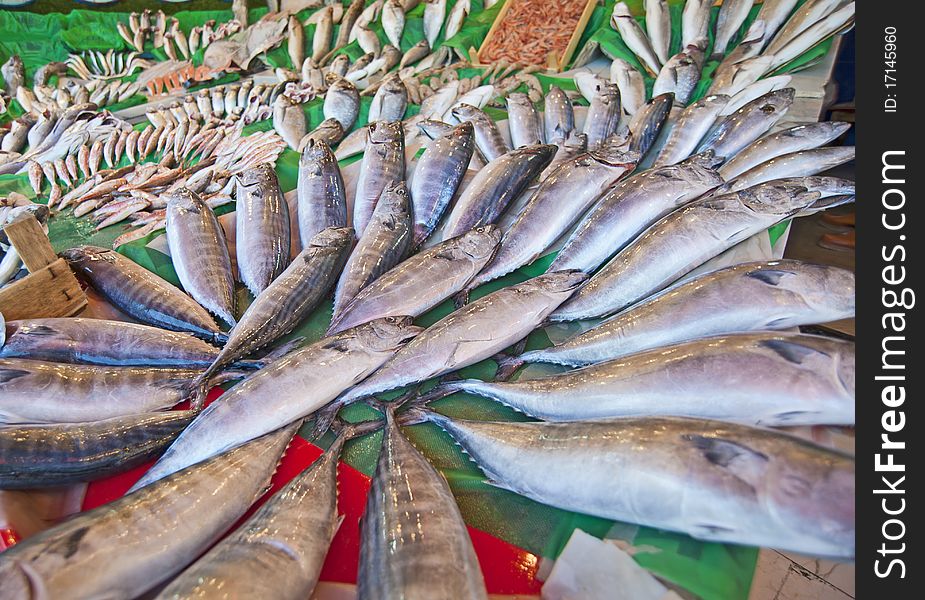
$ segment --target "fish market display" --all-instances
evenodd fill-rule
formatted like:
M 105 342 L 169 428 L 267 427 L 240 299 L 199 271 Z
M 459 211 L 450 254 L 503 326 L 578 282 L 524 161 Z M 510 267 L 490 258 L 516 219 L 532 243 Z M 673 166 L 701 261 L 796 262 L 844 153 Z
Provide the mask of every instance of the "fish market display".
M 495 62 L 503 60 L 514 63 L 545 65 L 551 53 L 564 62 L 566 49 L 587 4 L 586 0 L 564 0 L 560 2 L 552 3 L 535 0 L 511 0 L 512 4 L 487 44 L 483 46 L 479 54 L 480 60 Z

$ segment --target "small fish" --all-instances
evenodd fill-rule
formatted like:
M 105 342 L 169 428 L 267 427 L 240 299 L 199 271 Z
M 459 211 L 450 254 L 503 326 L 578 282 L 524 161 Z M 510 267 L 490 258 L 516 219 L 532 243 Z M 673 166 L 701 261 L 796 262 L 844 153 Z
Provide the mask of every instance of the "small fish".
M 404 117 L 408 103 L 407 88 L 398 76 L 388 76 L 377 91 L 370 105 L 368 116 L 368 122 L 383 121 L 401 121 Z
M 315 63 L 319 63 L 327 54 L 330 50 L 333 32 L 333 7 L 327 6 L 320 11 L 318 20 L 315 26 L 315 30 L 312 41 L 312 53 L 311 58 Z M 303 63 L 292 63 L 300 65 Z
M 575 128 L 574 110 L 568 97 L 562 89 L 552 85 L 545 97 L 543 114 L 546 143 L 562 145 Z
M 301 104 L 294 102 L 281 93 L 275 100 L 273 106 L 273 125 L 275 130 L 291 149 L 297 150 L 302 139 L 306 135 L 307 121 Z
M 404 53 L 399 64 L 399 70 L 414 64 L 431 54 L 431 47 L 425 38 L 421 40 Z
M 494 160 L 510 151 L 511 149 L 492 118 L 476 107 L 463 104 L 452 109 L 452 115 L 461 122 L 471 122 L 474 128 L 476 148 L 483 159 L 487 162 Z
M 471 0 L 457 0 L 450 11 L 445 24 L 444 39 L 449 40 L 459 33 L 465 20 L 471 12 Z
M 624 43 L 639 59 L 645 68 L 654 76 L 660 71 L 661 64 L 648 38 L 633 16 L 625 2 L 617 2 L 614 7 L 610 22 L 614 30 L 618 31 Z
M 654 52 L 660 62 L 665 65 L 669 58 L 669 48 L 671 40 L 671 17 L 668 5 L 666 0 L 645 0 L 645 21 L 647 34 Z
M 401 0 L 385 0 L 382 9 L 381 21 L 383 29 L 391 44 L 396 47 L 400 47 L 402 35 L 405 27 L 405 11 Z
M 621 58 L 615 58 L 611 64 L 610 75 L 610 80 L 618 86 L 620 94 L 622 110 L 629 116 L 633 116 L 646 102 L 645 82 L 642 74 L 637 69 Z
M 672 126 L 664 145 L 653 163 L 653 167 L 660 167 L 679 163 L 690 156 L 713 125 L 730 100 L 727 95 L 709 95 L 691 104 L 679 113 Z
M 673 93 L 667 93 L 654 97 L 635 114 L 629 125 L 631 137 L 629 148 L 644 157 L 655 142 L 667 120 L 674 101 Z
M 508 120 L 512 141 L 512 146 L 516 148 L 544 143 L 545 135 L 542 119 L 526 93 L 515 92 L 508 95 L 507 100 Z
M 618 86 L 610 83 L 602 82 L 596 88 L 586 115 L 583 132 L 587 137 L 588 148 L 595 151 L 603 142 L 617 131 L 621 116 L 621 98 Z
M 430 48 L 434 47 L 444 23 L 446 15 L 446 0 L 425 0 L 424 15 L 423 14 L 424 23 L 423 25 L 425 37 Z
M 753 5 L 753 0 L 729 0 L 722 3 L 717 19 L 712 59 L 718 60 L 724 55 L 729 44 L 736 35 L 747 17 Z
M 347 208 L 344 184 L 339 166 L 327 143 L 322 140 L 310 139 L 303 148 L 300 159 L 297 187 L 299 233 L 302 247 L 307 248 L 316 234 L 330 227 L 347 227 Z
M 305 52 L 304 48 L 305 42 L 305 33 L 301 22 L 296 15 L 290 15 L 288 21 L 288 29 L 287 48 L 290 60 L 294 68 L 300 68 L 305 59 Z
M 350 131 L 353 127 L 358 115 L 360 103 L 359 92 L 354 84 L 343 78 L 338 78 L 328 87 L 323 105 L 323 112 L 325 119 L 335 119 L 339 121 L 345 132 Z
M 757 166 L 779 156 L 823 146 L 839 137 L 852 126 L 848 123 L 832 121 L 800 125 L 767 135 L 748 146 L 720 168 L 719 173 L 728 181 Z
M 687 49 L 673 56 L 665 63 L 659 72 L 653 85 L 652 96 L 656 97 L 666 93 L 672 93 L 676 104 L 680 106 L 686 106 L 700 79 L 702 64 Z M 710 90 L 711 95 L 723 92 Z
M 708 34 L 713 0 L 687 0 L 684 6 L 682 16 L 682 38 L 681 47 L 686 47 L 691 44 L 695 44 L 702 40 L 706 39 Z

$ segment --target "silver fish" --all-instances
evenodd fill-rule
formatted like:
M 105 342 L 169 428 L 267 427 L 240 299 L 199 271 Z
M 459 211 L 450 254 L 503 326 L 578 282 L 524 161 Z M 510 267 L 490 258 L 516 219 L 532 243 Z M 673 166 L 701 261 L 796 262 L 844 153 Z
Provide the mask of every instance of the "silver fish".
M 655 55 L 662 64 L 666 63 L 669 58 L 669 48 L 671 40 L 671 17 L 667 0 L 645 0 L 645 17 L 646 31 Z
M 515 92 L 508 95 L 507 99 L 508 121 L 512 142 L 514 148 L 544 143 L 545 135 L 542 119 L 526 93 Z
M 236 234 L 237 265 L 240 278 L 255 296 L 260 295 L 289 264 L 290 250 L 290 222 L 288 205 L 283 195 L 274 169 L 270 164 L 264 163 L 245 170 L 236 177 Z
M 851 127 L 850 123 L 836 122 L 820 122 L 800 125 L 783 130 L 763 137 L 749 145 L 719 169 L 721 175 L 727 180 L 731 180 L 749 170 L 776 157 L 822 146 L 839 137 Z
M 855 19 L 855 2 L 848 2 L 840 8 L 813 24 L 797 36 L 788 42 L 771 55 L 773 59 L 770 66 L 770 70 L 775 70 L 791 61 L 832 35 L 849 30 L 853 27 Z
M 312 41 L 312 53 L 311 58 L 316 63 L 320 63 L 330 50 L 332 41 L 334 24 L 333 21 L 333 8 L 328 6 L 319 11 L 320 16 L 315 26 L 315 30 Z M 303 64 L 300 61 L 299 65 Z
M 383 29 L 391 44 L 396 47 L 400 47 L 402 35 L 405 27 L 405 11 L 401 0 L 385 0 L 382 8 L 381 21 Z
M 549 92 L 545 96 L 543 113 L 546 142 L 551 144 L 562 145 L 575 128 L 574 110 L 568 96 L 557 86 L 550 86 Z
M 425 0 L 423 28 L 426 39 L 430 47 L 434 47 L 444 23 L 446 15 L 446 0 Z
M 522 266 L 529 264 L 538 258 L 586 212 L 593 207 L 606 191 L 635 168 L 639 155 L 623 152 L 618 146 L 605 144 L 597 150 L 577 157 L 563 164 L 542 182 L 523 210 L 505 234 L 498 252 L 493 260 L 470 284 L 471 289 L 507 274 Z M 566 197 L 569 202 L 561 202 Z
M 644 78 L 637 69 L 621 58 L 615 58 L 611 64 L 610 73 L 610 80 L 617 85 L 620 93 L 622 110 L 629 116 L 633 115 L 646 103 L 646 95 Z
M 583 130 L 587 137 L 587 142 L 589 150 L 596 150 L 605 140 L 616 132 L 621 118 L 621 102 L 620 91 L 617 85 L 604 82 L 596 86 L 584 123 Z
M 321 141 L 325 142 L 330 148 L 344 139 L 345 131 L 340 121 L 334 118 L 327 118 L 314 129 L 310 132 L 300 141 L 299 145 L 300 149 L 305 149 L 310 140 Z
M 604 196 L 580 223 L 550 266 L 548 270 L 579 269 L 587 273 L 591 273 L 622 249 L 652 224 L 672 211 L 722 185 L 722 178 L 711 168 L 712 160 L 686 162 L 676 166 L 661 167 L 643 171 L 618 184 Z
M 444 428 L 468 453 L 495 485 L 551 506 L 598 517 L 685 533 L 697 539 L 775 548 L 813 555 L 852 558 L 854 554 L 855 468 L 854 458 L 775 431 L 716 421 L 679 418 L 632 418 L 570 423 L 527 423 L 464 421 L 429 412 L 422 417 Z
M 351 0 L 351 1 L 341 20 L 332 53 L 342 48 L 348 44 L 351 33 L 360 16 L 364 11 L 366 0 Z M 321 62 L 325 62 L 331 57 L 330 52 L 327 58 Z M 349 129 L 350 125 L 344 127 Z
M 63 251 L 61 255 L 77 273 L 112 304 L 135 319 L 168 330 L 189 332 L 208 341 L 223 341 L 225 337 L 207 311 L 201 306 L 175 286 L 134 262 L 112 250 L 91 246 L 82 246 Z
M 764 53 L 770 55 L 776 54 L 786 45 L 808 29 L 819 22 L 845 4 L 843 0 L 809 0 L 801 5 L 786 21 L 783 26 L 768 44 Z
M 305 33 L 301 22 L 296 15 L 290 15 L 288 21 L 288 26 L 287 48 L 290 61 L 294 68 L 300 68 L 305 59 Z
M 370 123 L 377 121 L 401 121 L 404 117 L 408 103 L 408 93 L 405 85 L 398 76 L 391 76 L 386 78 L 375 94 L 369 108 L 368 119 Z
M 229 254 L 223 230 L 211 208 L 197 195 L 183 187 L 170 193 L 167 199 L 166 233 L 172 260 L 183 288 L 202 306 L 232 326 L 235 322 L 235 287 Z
M 763 22 L 763 39 L 758 50 L 761 50 L 771 40 L 793 11 L 800 0 L 768 0 L 762 2 L 756 18 L 756 22 Z
M 382 317 L 402 315 L 419 316 L 464 289 L 467 285 L 492 257 L 499 243 L 501 234 L 497 227 L 490 225 L 473 229 L 459 237 L 451 238 L 415 254 L 382 275 L 358 294 L 331 323 L 329 334 L 337 333 L 366 322 Z
M 462 182 L 474 152 L 474 129 L 471 123 L 464 122 L 439 136 L 427 147 L 418 161 L 410 189 L 414 214 L 413 236 L 412 247 L 416 248 L 426 240 L 436 227 Z
M 386 411 L 386 427 L 362 522 L 357 597 L 386 600 L 393 598 L 429 598 L 488 599 L 487 593 L 479 564 L 470 537 L 449 486 L 443 477 L 401 433 L 390 406 Z
M 713 150 L 717 156 L 731 159 L 739 152 L 765 133 L 786 114 L 793 101 L 795 93 L 794 88 L 785 88 L 780 90 L 773 91 L 750 102 L 718 123 L 701 144 L 697 151 Z
M 718 191 L 723 192 L 741 190 L 758 184 L 777 179 L 815 175 L 855 159 L 855 146 L 836 146 L 834 147 L 813 148 L 775 157 L 737 176 Z
M 445 41 L 450 39 L 459 33 L 466 18 L 471 12 L 471 0 L 457 0 L 451 9 L 445 23 L 444 37 Z
M 558 169 L 563 164 L 570 161 L 587 152 L 587 138 L 586 134 L 578 132 L 575 128 L 564 141 L 560 143 L 553 159 L 540 175 L 538 179 L 542 182 Z
M 305 417 L 329 403 L 346 389 L 365 379 L 422 329 L 412 325 L 410 317 L 390 317 L 377 320 L 321 340 L 290 353 L 257 372 L 223 394 L 221 401 L 210 404 L 169 448 L 156 464 L 132 488 L 139 489 L 189 466 L 241 445 L 258 436 Z
M 328 145 L 323 141 L 310 139 L 303 149 L 300 160 L 297 188 L 299 233 L 302 247 L 307 249 L 311 244 L 311 240 L 316 234 L 329 227 L 345 227 L 347 223 L 347 208 L 344 184 L 340 169 L 336 160 Z
M 669 92 L 674 94 L 674 101 L 677 105 L 686 106 L 700 80 L 702 64 L 687 50 L 683 50 L 665 62 L 653 85 L 652 96 L 656 97 Z
M 476 148 L 483 159 L 488 163 L 512 150 L 492 119 L 481 110 L 473 106 L 464 104 L 452 108 L 452 116 L 461 122 L 471 122 L 474 128 Z
M 377 202 L 383 191 L 390 185 L 404 180 L 405 164 L 404 132 L 401 122 L 376 122 L 370 124 L 368 128 L 367 149 L 363 156 L 360 174 L 357 180 L 355 198 L 353 204 L 353 226 L 358 236 L 362 235 L 371 218 Z
M 748 15 L 753 5 L 753 0 L 729 0 L 722 3 L 717 19 L 712 58 L 717 61 L 724 55 L 729 44 L 738 32 Z
M 495 223 L 510 203 L 523 192 L 526 188 L 550 162 L 554 156 L 557 149 L 554 145 L 533 145 L 513 150 L 493 160 L 480 170 L 460 195 L 447 218 L 444 228 L 444 237 L 452 237 L 463 234 L 473 228 Z
M 773 57 L 763 56 L 754 56 L 729 64 L 721 64 L 714 73 L 712 82 L 706 94 L 725 94 L 733 96 L 744 90 L 754 83 L 768 72 L 773 61 Z
M 648 38 L 633 16 L 625 2 L 616 2 L 611 16 L 610 23 L 614 30 L 618 31 L 624 43 L 639 59 L 642 64 L 652 75 L 656 75 L 660 70 L 661 64 Z
M 24 64 L 20 56 L 13 54 L 8 60 L 0 69 L 0 73 L 4 80 L 5 90 L 10 97 L 15 98 L 19 88 L 24 86 L 25 82 L 25 69 Z
M 323 105 L 323 112 L 325 119 L 333 118 L 339 121 L 345 132 L 351 130 L 357 118 L 360 102 L 358 90 L 354 84 L 343 78 L 338 78 L 328 87 Z
M 713 125 L 729 101 L 729 96 L 723 95 L 709 95 L 689 105 L 680 112 L 671 127 L 664 145 L 653 163 L 653 167 L 666 166 L 676 164 L 688 158 L 696 149 L 700 142 Z
M 800 180 L 771 182 L 749 189 L 698 200 L 668 215 L 654 224 L 609 262 L 569 301 L 552 316 L 553 320 L 575 320 L 612 314 L 648 297 L 666 287 L 696 267 L 741 241 L 809 208 L 827 192 L 841 193 L 850 186 L 846 182 L 832 178 L 804 178 Z
M 398 352 L 370 377 L 338 397 L 337 404 L 346 404 L 367 396 L 416 383 L 454 371 L 488 358 L 524 338 L 533 330 L 588 277 L 584 274 L 573 270 L 545 274 L 491 293 L 466 305 L 433 324 Z
M 117 592 L 122 597 L 138 597 L 179 572 L 210 546 L 235 523 L 264 491 L 279 459 L 294 433 L 294 427 L 290 427 L 256 440 L 252 444 L 180 473 L 144 490 L 126 496 L 93 510 L 78 515 L 15 546 L 0 556 L 0 575 L 4 580 L 4 594 L 11 598 L 28 598 L 36 586 L 53 597 L 100 598 Z M 164 539 L 164 532 L 174 529 L 178 519 L 191 524 Z M 209 510 L 202 510 L 202 500 L 210 497 Z
M 0 446 L 4 459 L 0 467 L 0 489 L 30 489 L 51 487 L 98 479 L 126 471 L 152 458 L 171 442 L 195 416 L 194 411 L 173 411 L 117 417 L 88 423 L 13 426 L 0 428 Z
M 405 68 L 416 63 L 431 54 L 431 48 L 426 39 L 423 39 L 413 46 L 403 55 L 399 64 L 399 69 L 400 71 Z
M 294 102 L 281 93 L 275 100 L 273 106 L 273 125 L 275 129 L 291 149 L 298 150 L 300 142 L 306 133 L 307 123 L 304 111 L 301 104 Z
M 681 46 L 684 47 L 707 38 L 710 22 L 711 11 L 713 4 L 713 0 L 686 0 L 682 15 L 682 39 Z
M 629 128 L 631 136 L 629 149 L 639 153 L 643 158 L 653 146 L 667 120 L 674 101 L 673 93 L 666 93 L 659 96 L 655 96 L 636 112 L 629 124 Z

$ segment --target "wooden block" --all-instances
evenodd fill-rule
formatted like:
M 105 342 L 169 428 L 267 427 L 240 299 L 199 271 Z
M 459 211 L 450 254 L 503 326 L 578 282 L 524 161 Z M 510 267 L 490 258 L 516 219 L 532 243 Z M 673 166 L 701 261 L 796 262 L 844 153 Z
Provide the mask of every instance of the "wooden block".
M 58 259 L 42 227 L 32 214 L 27 214 L 7 225 L 3 229 L 10 242 L 16 249 L 28 271 L 33 273 L 46 267 Z
M 15 320 L 29 318 L 41 318 L 73 316 L 87 305 L 87 298 L 76 278 L 64 259 L 58 259 L 49 265 L 32 273 L 24 278 L 0 289 L 0 311 L 6 320 Z

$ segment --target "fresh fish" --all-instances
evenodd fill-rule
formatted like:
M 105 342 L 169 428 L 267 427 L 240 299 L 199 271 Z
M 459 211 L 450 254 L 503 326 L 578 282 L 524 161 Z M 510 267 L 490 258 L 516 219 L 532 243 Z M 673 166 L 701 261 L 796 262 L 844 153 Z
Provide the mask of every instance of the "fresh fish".
M 345 227 L 347 223 L 347 210 L 344 183 L 338 164 L 328 145 L 323 141 L 309 140 L 302 152 L 299 164 L 298 187 L 298 214 L 299 232 L 302 248 L 311 247 L 311 241 L 316 234 L 329 227 Z
M 712 58 L 717 61 L 725 54 L 729 44 L 736 35 L 747 17 L 753 5 L 753 0 L 727 0 L 722 3 L 717 19 Z
M 209 341 L 223 341 L 225 337 L 207 311 L 178 288 L 127 258 L 112 250 L 91 246 L 81 246 L 63 251 L 60 255 L 67 260 L 70 266 L 98 292 L 116 307 L 135 319 L 167 330 L 188 332 Z
M 408 103 L 408 96 L 406 87 L 398 76 L 391 76 L 386 78 L 374 96 L 369 109 L 368 118 L 369 123 L 377 121 L 401 121 L 404 117 Z
M 712 82 L 706 94 L 723 94 L 734 96 L 756 82 L 768 72 L 773 61 L 773 57 L 767 56 L 754 56 L 730 65 L 720 65 L 714 73 Z
M 420 111 L 421 118 L 433 118 L 438 119 L 443 117 L 454 105 L 459 95 L 460 82 L 457 79 L 442 86 L 434 93 L 422 101 Z
M 551 161 L 558 149 L 554 145 L 533 145 L 513 150 L 493 160 L 480 170 L 459 196 L 448 217 L 444 229 L 444 237 L 448 238 L 463 234 L 473 228 L 495 223 L 510 203 L 524 191 L 527 187 Z
M 326 405 L 346 389 L 369 376 L 422 328 L 411 325 L 411 317 L 391 317 L 377 320 L 321 340 L 290 353 L 260 370 L 222 395 L 221 401 L 210 404 L 168 449 L 160 459 L 133 487 L 137 490 L 180 470 L 208 459 L 266 433 L 303 418 Z
M 571 295 L 587 276 L 575 270 L 544 274 L 521 283 L 495 291 L 466 305 L 433 324 L 398 352 L 371 376 L 339 397 L 337 403 L 343 405 L 367 396 L 416 383 L 454 371 L 491 357 L 505 348 L 521 340 L 545 320 L 550 313 Z
M 356 193 L 353 205 L 353 225 L 358 237 L 362 236 L 365 229 L 371 218 L 379 197 L 388 186 L 404 180 L 405 164 L 404 132 L 401 122 L 380 122 L 370 123 L 368 130 L 367 149 L 364 154 L 360 171 L 356 186 Z
M 15 98 L 19 88 L 24 86 L 25 82 L 25 69 L 24 64 L 20 56 L 14 54 L 0 67 L 0 71 L 4 80 L 5 90 L 10 97 Z
M 300 104 L 291 100 L 286 95 L 280 94 L 273 103 L 273 125 L 275 130 L 291 149 L 298 150 L 300 142 L 306 133 L 307 123 L 304 111 Z
M 700 142 L 713 125 L 729 101 L 729 97 L 725 95 L 711 95 L 703 98 L 689 105 L 679 113 L 667 135 L 666 141 L 653 164 L 653 167 L 667 166 L 676 164 L 686 159 L 693 154 Z
M 610 73 L 610 80 L 618 86 L 623 111 L 628 115 L 633 116 L 646 102 L 646 93 L 643 75 L 637 69 L 621 58 L 615 58 L 611 64 Z
M 729 160 L 767 131 L 786 114 L 793 101 L 795 93 L 794 88 L 785 88 L 764 95 L 750 102 L 718 123 L 701 144 L 698 151 L 713 150 L 718 157 L 723 157 Z
M 634 416 L 675 416 L 704 418 L 768 426 L 825 425 L 855 425 L 855 343 L 818 336 L 771 332 L 758 332 L 709 337 L 656 348 L 549 377 L 495 383 L 472 380 L 450 383 L 444 386 L 446 391 L 462 391 L 489 397 L 536 418 L 548 421 L 571 421 Z M 678 394 L 677 383 L 683 381 L 684 393 Z
M 412 256 L 385 273 L 364 289 L 332 321 L 328 334 L 341 332 L 351 327 L 383 317 L 400 315 L 419 316 L 464 289 L 467 285 L 492 257 L 500 241 L 501 233 L 494 225 L 472 229 L 459 237 L 451 238 Z
M 621 1 L 615 4 L 610 21 L 611 25 L 620 35 L 624 43 L 636 56 L 647 70 L 654 76 L 660 71 L 661 64 L 647 36 L 633 16 L 626 3 Z
M 179 279 L 184 288 L 199 304 L 231 325 L 235 324 L 235 287 L 229 254 L 223 230 L 211 208 L 197 195 L 185 188 L 181 188 L 167 195 L 167 209 L 166 232 L 172 260 Z
M 213 373 L 271 343 L 290 332 L 309 316 L 333 287 L 337 276 L 343 267 L 353 243 L 353 230 L 345 227 L 324 229 L 314 236 L 306 247 L 283 272 L 258 295 L 229 334 L 228 340 L 215 360 L 199 379 L 206 383 Z
M 669 48 L 671 40 L 671 17 L 667 0 L 645 0 L 645 15 L 646 31 L 653 50 L 659 61 L 664 64 L 669 60 Z
M 360 16 L 364 11 L 366 0 L 351 0 L 351 1 L 340 22 L 337 36 L 332 50 L 323 62 L 323 63 L 330 59 L 332 53 L 344 47 L 351 41 L 351 33 Z M 345 129 L 349 129 L 352 124 L 345 126 Z
M 543 120 L 526 93 L 515 92 L 508 95 L 507 100 L 508 123 L 512 140 L 512 147 L 517 148 L 544 143 L 545 139 Z
M 400 48 L 402 35 L 405 27 L 405 11 L 401 0 L 385 0 L 382 8 L 381 21 L 383 29 L 391 44 L 397 48 Z
M 182 472 L 142 491 L 127 495 L 103 506 L 80 514 L 18 544 L 0 556 L 0 575 L 4 582 L 4 594 L 11 598 L 29 598 L 37 588 L 51 597 L 100 598 L 116 595 L 127 598 L 141 596 L 178 573 L 209 547 L 236 522 L 265 490 L 277 464 L 296 429 L 289 427 L 259 439 L 244 447 Z M 209 510 L 203 510 L 203 498 L 209 498 Z M 177 530 L 178 521 L 190 524 Z
M 809 0 L 801 5 L 785 23 L 775 36 L 769 41 L 764 53 L 770 55 L 776 54 L 786 45 L 812 26 L 817 24 L 827 16 L 834 12 L 845 4 L 844 0 Z
M 731 98 L 725 109 L 721 112 L 721 116 L 726 116 L 733 113 L 751 101 L 772 91 L 780 90 L 789 86 L 793 76 L 787 75 L 776 76 L 764 78 L 748 86 Z
M 39 115 L 36 123 L 28 130 L 27 137 L 28 146 L 31 148 L 37 147 L 51 132 L 58 120 L 58 115 L 50 111 L 45 111 Z
M 0 423 L 29 423 L 84 422 L 159 410 L 171 407 L 182 401 L 190 390 L 190 382 L 202 372 L 198 369 L 166 367 L 120 367 L 58 363 L 35 360 L 12 359 L 0 359 Z
M 643 107 L 638 110 L 629 124 L 629 128 L 631 136 L 629 149 L 639 153 L 640 157 L 644 157 L 655 142 L 667 120 L 675 98 L 671 92 L 651 98 Z
M 545 96 L 543 116 L 545 128 L 546 143 L 562 145 L 575 128 L 575 122 L 574 111 L 570 100 L 562 89 L 553 85 Z
M 358 28 L 368 28 L 375 20 L 379 18 L 381 11 L 383 0 L 375 0 L 365 8 L 360 5 L 362 11 L 356 19 L 351 28 L 348 41 L 353 42 L 357 37 Z
M 474 152 L 474 128 L 470 122 L 464 122 L 436 138 L 426 149 L 418 160 L 410 190 L 414 215 L 412 248 L 417 248 L 427 239 L 436 227 L 462 182 Z
M 423 26 L 425 37 L 430 47 L 434 47 L 435 43 L 438 38 L 446 17 L 446 0 L 425 0 L 425 4 L 423 18 Z
M 707 38 L 710 22 L 711 11 L 713 4 L 713 0 L 687 0 L 684 6 L 682 16 L 682 36 L 681 47 L 686 47 Z
M 340 523 L 337 508 L 337 462 L 347 435 L 342 431 L 323 455 L 276 493 L 242 525 L 183 572 L 156 597 L 161 600 L 178 600 L 182 598 L 227 596 L 257 598 L 271 597 L 286 600 L 303 600 L 311 595 L 319 577 L 324 560 L 333 537 Z
M 850 456 L 771 430 L 709 420 L 678 418 L 629 418 L 568 423 L 465 421 L 429 412 L 422 416 L 447 431 L 496 485 L 548 505 L 570 511 L 687 534 L 702 540 L 766 547 L 812 555 L 853 558 L 855 538 L 855 463 Z
M 683 50 L 666 61 L 658 74 L 653 86 L 652 96 L 656 97 L 666 93 L 673 93 L 676 105 L 686 106 L 691 96 L 695 90 L 700 80 L 702 66 L 698 60 L 687 51 Z
M 374 30 L 364 27 L 358 28 L 357 38 L 357 42 L 360 48 L 365 54 L 371 58 L 381 53 L 381 43 L 377 34 Z
M 759 50 L 763 48 L 774 36 L 783 24 L 787 21 L 788 17 L 800 0 L 768 0 L 762 2 L 756 18 L 756 22 L 763 22 L 763 40 L 760 45 Z
M 316 142 L 323 141 L 330 147 L 339 143 L 344 137 L 345 131 L 340 121 L 334 118 L 327 118 L 314 129 L 310 132 L 300 141 L 299 145 L 300 149 L 304 149 L 308 144 L 311 139 Z
M 401 433 L 390 407 L 386 408 L 386 425 L 380 452 L 361 523 L 360 557 L 357 584 L 358 597 L 371 599 L 426 598 L 488 599 L 487 591 L 472 542 L 451 490 L 445 479 Z
M 487 163 L 507 153 L 511 150 L 496 124 L 486 113 L 476 107 L 468 105 L 460 105 L 452 109 L 452 116 L 461 122 L 471 122 L 474 128 L 476 148 L 481 156 Z
M 289 264 L 290 248 L 290 222 L 288 204 L 283 196 L 274 168 L 269 164 L 263 163 L 247 169 L 236 177 L 236 235 L 237 265 L 240 277 L 255 297 L 260 295 Z
M 28 141 L 28 133 L 37 122 L 36 117 L 29 112 L 11 122 L 10 128 L 0 143 L 0 150 L 7 152 L 24 152 Z
M 586 212 L 593 206 L 609 188 L 635 168 L 638 155 L 623 152 L 617 145 L 605 143 L 599 150 L 581 155 L 563 164 L 553 173 L 543 181 L 518 217 L 504 235 L 500 248 L 494 259 L 470 284 L 470 289 L 505 275 L 537 259 Z
M 660 167 L 640 172 L 620 183 L 600 199 L 592 211 L 582 220 L 550 266 L 548 270 L 578 269 L 590 274 L 635 239 L 652 224 L 672 211 L 705 194 L 722 184 L 722 179 L 712 167 L 712 162 L 707 158 L 703 161 L 693 160 L 674 166 Z
M 590 150 L 594 150 L 601 146 L 604 140 L 616 133 L 621 117 L 621 100 L 620 91 L 617 85 L 603 82 L 596 87 L 588 109 L 583 128 L 583 132 L 587 137 L 587 145 Z
M 323 112 L 325 119 L 336 119 L 343 128 L 344 132 L 351 130 L 357 118 L 360 104 L 359 92 L 354 84 L 343 78 L 338 78 L 328 87 L 323 105 Z
M 816 177 L 772 182 L 746 190 L 700 199 L 670 214 L 654 224 L 609 262 L 567 303 L 552 316 L 553 320 L 573 320 L 608 315 L 623 309 L 661 290 L 701 264 L 739 242 L 811 207 L 824 195 L 847 193 L 854 186 L 842 180 Z M 823 200 L 819 206 L 827 206 Z
M 54 362 L 119 366 L 207 367 L 219 352 L 217 348 L 188 334 L 122 321 L 80 318 L 42 318 L 6 322 L 5 340 L 0 334 L 0 358 L 22 358 Z
M 719 192 L 736 191 L 777 179 L 816 175 L 842 164 L 855 159 L 855 146 L 836 146 L 834 147 L 813 148 L 779 156 L 762 163 L 739 175 L 720 189 Z
M 192 411 L 172 411 L 119 417 L 88 423 L 10 426 L 0 428 L 0 447 L 3 457 L 0 467 L 0 489 L 29 489 L 59 486 L 98 479 L 128 470 L 152 458 L 175 439 L 196 414 Z
M 773 60 L 770 66 L 770 70 L 774 70 L 788 63 L 830 36 L 851 28 L 855 19 L 855 2 L 849 2 L 842 7 L 815 23 L 771 54 Z
M 445 23 L 444 39 L 449 40 L 459 33 L 465 20 L 471 12 L 471 0 L 457 0 L 451 9 Z
M 569 137 L 559 144 L 555 155 L 552 161 L 539 176 L 539 180 L 542 182 L 558 169 L 561 165 L 574 159 L 587 152 L 587 136 L 576 129 L 569 134 Z
M 720 168 L 719 172 L 726 180 L 730 180 L 755 167 L 770 160 L 783 155 L 819 147 L 828 143 L 839 137 L 851 127 L 850 123 L 838 122 L 820 122 L 800 125 L 783 130 L 763 137 L 748 146 Z
M 443 120 L 455 125 L 456 123 L 452 114 L 452 110 L 458 106 L 463 104 L 467 104 L 481 109 L 485 107 L 492 98 L 494 98 L 496 93 L 495 86 L 488 84 L 476 87 L 467 92 L 459 97 L 451 107 L 443 116 Z M 539 127 L 542 128 L 542 122 Z
M 327 6 L 319 11 L 319 17 L 315 25 L 315 30 L 312 41 L 312 50 L 311 59 L 316 63 L 320 63 L 331 49 L 334 25 L 333 20 L 333 7 Z M 303 65 L 300 61 L 297 65 Z

